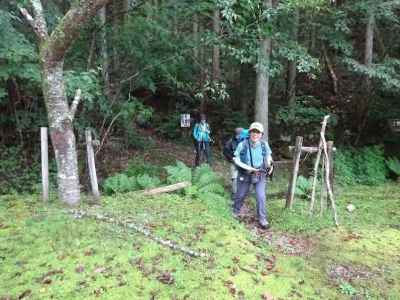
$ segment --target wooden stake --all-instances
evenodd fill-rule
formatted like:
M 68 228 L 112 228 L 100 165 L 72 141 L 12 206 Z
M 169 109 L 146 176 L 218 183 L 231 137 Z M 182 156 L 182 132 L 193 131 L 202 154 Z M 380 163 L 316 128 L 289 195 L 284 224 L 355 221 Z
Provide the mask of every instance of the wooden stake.
M 92 141 L 92 137 L 90 129 L 86 129 L 85 133 L 86 137 L 87 151 L 87 158 L 89 170 L 92 192 L 95 199 L 98 200 L 100 197 L 98 186 L 96 171 L 94 156 L 93 146 Z
M 291 209 L 294 201 L 294 196 L 297 178 L 299 167 L 303 137 L 297 135 L 296 140 L 295 149 L 293 157 L 293 171 L 289 182 L 287 195 L 286 199 L 286 203 L 285 207 Z
M 327 144 L 327 150 L 329 159 L 329 163 L 330 169 L 326 171 L 330 172 L 328 173 L 331 185 L 332 191 L 333 193 L 334 191 L 334 152 L 333 141 L 328 141 Z M 329 201 L 328 204 L 329 205 L 330 205 Z
M 315 192 L 317 179 L 318 171 L 318 167 L 320 163 L 320 161 L 322 150 L 323 144 L 322 140 L 322 136 L 324 136 L 328 119 L 329 119 L 329 115 L 328 115 L 324 117 L 322 124 L 320 135 L 321 137 L 319 143 L 318 149 L 317 156 L 314 167 L 314 173 L 312 189 L 311 200 L 309 212 L 311 215 L 313 212 L 315 201 Z
M 323 143 L 323 147 L 325 158 L 326 166 L 325 179 L 327 187 L 328 193 L 328 197 L 333 210 L 335 225 L 339 227 L 339 223 L 336 208 L 335 202 L 331 186 L 328 169 L 329 171 L 330 169 L 330 162 L 327 149 L 327 145 L 324 134 L 323 136 L 322 134 L 321 137 Z
M 48 159 L 48 132 L 47 127 L 41 127 L 41 156 L 42 178 L 42 193 L 43 201 L 47 202 L 49 198 L 49 180 Z
M 324 184 L 325 170 L 326 170 L 325 165 L 326 165 L 325 161 L 325 157 L 323 155 L 322 159 L 322 163 L 321 178 L 320 196 L 320 217 L 324 216 L 323 215 L 324 207 L 325 207 L 324 202 L 324 195 L 326 188 L 325 186 L 324 188 Z

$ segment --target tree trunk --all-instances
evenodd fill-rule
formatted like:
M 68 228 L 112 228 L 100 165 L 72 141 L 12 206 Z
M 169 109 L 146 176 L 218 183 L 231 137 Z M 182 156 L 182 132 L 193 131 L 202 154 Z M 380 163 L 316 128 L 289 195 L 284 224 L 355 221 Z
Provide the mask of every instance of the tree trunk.
M 256 84 L 256 91 L 255 108 L 254 106 L 255 114 L 255 121 L 262 123 L 264 127 L 264 135 L 267 140 L 269 136 L 268 123 L 269 81 L 269 70 L 268 72 L 270 58 L 271 48 L 271 37 L 264 37 L 260 42 L 260 49 L 258 59 L 257 75 Z M 265 4 L 266 8 L 272 8 L 272 0 L 265 0 Z
M 286 95 L 289 108 L 293 108 L 295 104 L 296 92 L 296 85 L 297 65 L 297 61 L 295 60 L 292 60 L 288 61 L 288 67 L 287 86 Z M 291 36 L 292 34 L 292 40 L 297 42 L 298 37 L 299 15 L 299 11 L 296 7 L 296 9 L 294 13 L 294 18 L 292 31 Z
M 213 81 L 217 81 L 220 80 L 221 75 L 220 62 L 220 48 L 217 44 L 216 40 L 213 47 L 213 58 L 212 62 L 213 62 L 212 68 L 213 72 L 212 73 Z M 219 36 L 221 28 L 220 27 L 220 12 L 218 8 L 215 8 L 213 16 L 213 30 L 217 40 L 219 40 Z
M 195 45 L 193 49 L 193 52 L 194 58 L 198 63 L 199 55 L 199 18 L 197 13 L 194 14 L 193 25 L 193 37 Z
M 44 96 L 48 114 L 48 119 L 50 131 L 50 135 L 55 155 L 58 170 L 57 175 L 58 191 L 60 199 L 69 205 L 75 205 L 79 203 L 80 197 L 80 189 L 75 137 L 73 130 L 72 122 L 70 118 L 68 103 L 66 97 L 63 76 L 63 60 L 58 62 L 54 65 L 50 66 L 46 59 L 42 57 L 43 64 L 42 67 L 42 81 Z
M 357 115 L 358 115 L 357 122 L 357 129 L 358 133 L 355 142 L 356 146 L 358 144 L 361 137 L 363 131 L 367 123 L 368 112 L 369 108 L 368 98 L 370 97 L 371 91 L 371 81 L 367 74 L 365 75 L 364 82 L 364 89 L 363 87 L 364 95 L 358 100 Z M 373 61 L 374 30 L 375 24 L 375 13 L 372 9 L 368 14 L 368 18 L 366 26 L 365 43 L 364 62 L 365 66 L 370 67 Z
M 49 35 L 41 1 L 39 0 L 30 0 L 34 13 L 34 19 L 26 9 L 20 7 L 20 10 L 36 34 L 39 42 L 40 54 L 40 60 L 42 72 L 42 88 L 48 115 L 49 128 L 57 165 L 57 170 L 58 188 L 59 196 L 64 203 L 71 205 L 75 205 L 79 203 L 80 199 L 80 189 L 75 137 L 72 124 L 80 96 L 75 98 L 70 109 L 66 96 L 63 75 L 63 67 L 65 55 L 74 42 L 78 37 L 82 29 L 87 23 L 109 0 L 83 0 L 79 1 L 79 5 L 76 4 L 72 6 Z

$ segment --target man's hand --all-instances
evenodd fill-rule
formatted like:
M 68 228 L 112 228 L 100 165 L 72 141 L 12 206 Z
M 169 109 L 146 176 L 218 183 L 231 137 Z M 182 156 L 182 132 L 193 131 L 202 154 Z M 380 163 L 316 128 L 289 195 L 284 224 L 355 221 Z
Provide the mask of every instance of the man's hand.
M 274 168 L 273 164 L 271 164 L 267 171 L 268 172 L 268 176 L 272 176 L 271 175 L 273 172 Z

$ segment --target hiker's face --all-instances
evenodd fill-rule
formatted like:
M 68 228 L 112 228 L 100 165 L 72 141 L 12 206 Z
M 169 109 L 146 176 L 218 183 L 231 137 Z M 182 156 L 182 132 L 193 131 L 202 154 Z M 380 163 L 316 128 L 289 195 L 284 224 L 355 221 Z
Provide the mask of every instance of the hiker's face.
M 252 142 L 256 142 L 260 140 L 262 136 L 262 133 L 260 131 L 256 130 L 252 130 L 250 133 L 250 138 Z

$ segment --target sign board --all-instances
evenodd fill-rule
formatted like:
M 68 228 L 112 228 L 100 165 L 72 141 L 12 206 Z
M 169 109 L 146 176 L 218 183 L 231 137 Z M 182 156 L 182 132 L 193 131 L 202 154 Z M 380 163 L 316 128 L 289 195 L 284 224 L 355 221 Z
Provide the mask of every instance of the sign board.
M 396 132 L 400 132 L 400 119 L 390 119 L 389 122 L 390 127 L 392 130 L 392 131 Z
M 181 114 L 181 119 L 180 117 L 181 123 L 181 127 L 190 127 L 190 114 Z

